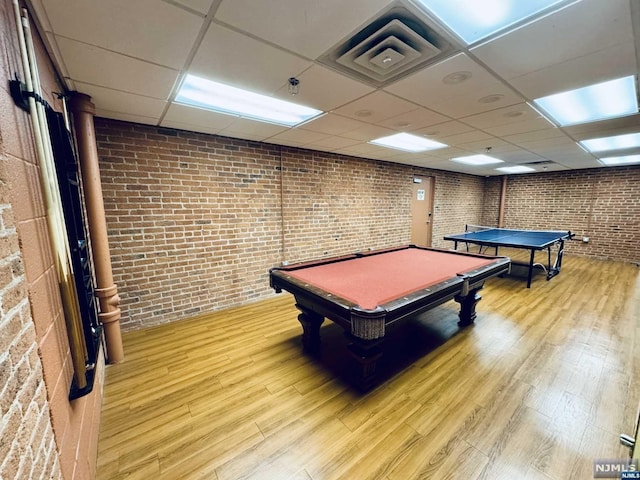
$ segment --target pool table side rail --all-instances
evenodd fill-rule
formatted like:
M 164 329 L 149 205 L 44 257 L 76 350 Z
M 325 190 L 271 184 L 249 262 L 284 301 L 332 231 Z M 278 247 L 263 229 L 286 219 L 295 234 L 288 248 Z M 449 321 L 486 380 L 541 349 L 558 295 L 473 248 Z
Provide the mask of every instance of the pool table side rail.
M 270 268 L 270 286 L 278 293 L 285 290 L 294 295 L 297 303 L 308 310 L 334 321 L 346 329 L 352 329 L 354 317 L 363 320 L 384 317 L 386 325 L 390 325 L 403 319 L 426 311 L 450 300 L 459 295 L 464 297 L 471 290 L 483 284 L 486 279 L 509 272 L 511 263 L 509 257 L 496 257 L 467 252 L 455 252 L 455 254 L 494 260 L 491 264 L 459 274 L 457 276 L 415 291 L 401 297 L 380 305 L 373 309 L 363 309 L 358 304 L 291 276 L 288 272 L 303 268 L 356 258 L 363 256 L 375 255 L 406 248 L 422 248 L 412 245 L 325 259 L 317 262 L 308 262 L 279 267 Z M 451 254 L 451 250 L 431 248 L 423 248 L 427 250 L 436 250 Z

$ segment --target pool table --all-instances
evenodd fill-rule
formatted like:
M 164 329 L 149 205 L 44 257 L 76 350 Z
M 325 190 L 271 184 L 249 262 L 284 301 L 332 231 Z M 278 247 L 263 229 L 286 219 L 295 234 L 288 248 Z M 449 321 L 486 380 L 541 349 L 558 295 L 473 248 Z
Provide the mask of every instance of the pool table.
M 510 267 L 510 258 L 409 245 L 277 267 L 270 269 L 270 285 L 279 294 L 283 289 L 294 295 L 297 309 L 301 312 L 298 317 L 303 329 L 303 347 L 307 352 L 318 353 L 320 343 L 320 327 L 325 317 L 342 326 L 350 340 L 349 348 L 358 371 L 357 382 L 365 390 L 375 383 L 376 364 L 382 355 L 382 347 L 386 329 L 400 320 L 417 315 L 452 299 L 460 304 L 459 325 L 463 327 L 472 324 L 476 317 L 475 306 L 481 298 L 478 293 L 487 279 L 508 272 Z

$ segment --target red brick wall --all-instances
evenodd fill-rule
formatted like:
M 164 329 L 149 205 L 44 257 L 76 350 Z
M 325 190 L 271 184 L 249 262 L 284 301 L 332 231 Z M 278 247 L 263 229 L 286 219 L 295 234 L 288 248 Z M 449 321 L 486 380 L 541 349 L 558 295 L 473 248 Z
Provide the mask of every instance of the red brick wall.
M 72 373 L 71 360 L 47 225 L 45 207 L 39 179 L 39 163 L 36 156 L 30 116 L 15 106 L 8 90 L 8 81 L 16 72 L 23 78 L 13 6 L 11 0 L 0 0 L 0 66 L 4 80 L 0 87 L 0 389 L 0 479 L 94 479 L 95 472 L 104 365 L 98 365 L 94 393 L 70 403 L 68 397 Z M 40 41 L 35 37 L 43 93 L 49 103 L 59 108 L 57 101 L 51 93 L 60 89 Z
M 272 295 L 268 282 L 268 269 L 284 260 L 291 262 L 407 243 L 410 239 L 410 205 L 413 175 L 435 176 L 434 245 L 447 246 L 440 239 L 444 234 L 461 230 L 466 222 L 480 222 L 482 197 L 484 178 L 429 170 L 299 149 L 112 121 L 96 118 L 96 128 L 115 281 L 122 299 L 122 329 L 127 330 L 171 321 L 199 313 L 228 307 Z
M 465 224 L 497 224 L 502 178 L 487 178 L 425 169 L 313 151 L 106 120 L 95 119 L 115 279 L 123 303 L 123 330 L 140 328 L 238 304 L 272 295 L 268 285 L 268 269 L 284 260 L 293 262 L 410 242 L 410 201 L 413 176 L 435 176 L 433 246 L 449 248 L 452 244 L 441 239 L 447 234 L 462 232 Z M 567 252 L 630 261 L 637 257 L 638 187 L 638 167 L 516 176 L 509 177 L 504 226 L 516 228 L 567 229 L 593 237 L 589 245 L 571 241 Z
M 505 210 L 505 228 L 566 229 L 576 233 L 576 238 L 589 237 L 589 244 L 578 241 L 567 242 L 566 253 L 629 262 L 640 262 L 640 166 L 593 169 L 508 177 Z M 492 218 L 493 207 L 498 204 L 500 192 L 500 178 L 493 178 L 488 182 L 486 208 L 483 218 L 488 221 Z
M 445 235 L 463 232 L 466 224 L 482 225 L 482 220 L 486 181 L 484 177 L 477 177 L 453 173 L 442 173 L 437 177 L 436 186 L 435 213 L 436 218 L 433 228 L 433 246 L 445 248 L 453 248 L 452 242 L 441 240 Z
M 360 250 L 374 249 L 410 242 L 410 224 L 406 221 L 411 199 L 411 185 L 407 169 L 398 165 L 379 163 L 355 158 L 290 148 L 283 148 L 283 172 L 282 223 L 284 230 L 284 259 L 291 262 L 327 256 L 333 256 Z
M 279 149 L 274 146 L 256 147 L 248 142 L 119 123 L 96 120 L 96 126 L 114 279 L 122 299 L 123 327 L 141 327 L 236 304 L 241 297 L 245 301 L 264 296 L 268 283 L 268 268 L 279 262 L 281 257 L 281 234 L 279 172 Z
M 1 307 L 0 334 L 0 478 L 12 479 L 25 478 L 60 478 L 60 468 L 50 416 L 42 364 L 39 354 L 35 328 L 30 308 L 23 259 L 19 246 L 7 168 L 8 162 L 0 141 L 0 303 Z

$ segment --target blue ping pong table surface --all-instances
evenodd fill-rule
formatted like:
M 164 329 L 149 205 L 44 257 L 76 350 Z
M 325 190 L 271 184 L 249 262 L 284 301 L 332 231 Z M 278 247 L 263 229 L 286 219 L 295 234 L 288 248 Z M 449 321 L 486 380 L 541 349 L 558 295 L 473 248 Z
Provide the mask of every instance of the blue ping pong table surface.
M 520 247 L 521 248 L 543 249 L 561 240 L 570 238 L 571 234 L 569 231 L 541 231 L 492 228 L 488 229 L 475 231 L 470 231 L 460 234 L 446 236 L 444 239 L 459 242 L 466 242 L 487 245 Z

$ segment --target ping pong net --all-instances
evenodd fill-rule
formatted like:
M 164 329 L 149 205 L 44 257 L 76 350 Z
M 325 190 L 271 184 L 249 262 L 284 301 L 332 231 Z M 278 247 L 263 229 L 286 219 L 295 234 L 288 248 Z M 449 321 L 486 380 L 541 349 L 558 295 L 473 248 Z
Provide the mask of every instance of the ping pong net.
M 494 227 L 475 225 L 471 225 L 467 224 L 466 226 L 465 224 L 465 232 L 476 232 L 480 231 L 493 230 L 498 228 L 499 227 Z

